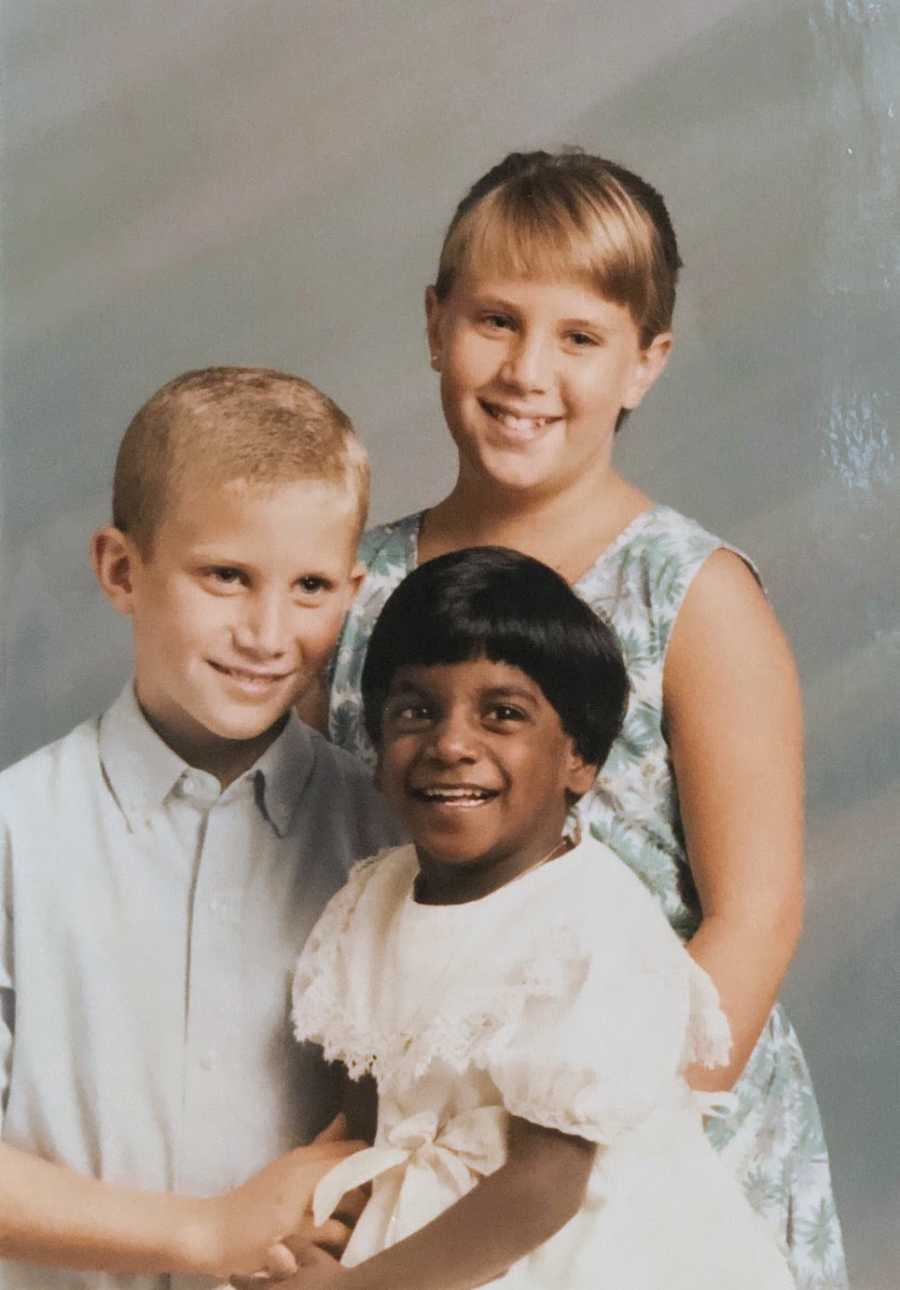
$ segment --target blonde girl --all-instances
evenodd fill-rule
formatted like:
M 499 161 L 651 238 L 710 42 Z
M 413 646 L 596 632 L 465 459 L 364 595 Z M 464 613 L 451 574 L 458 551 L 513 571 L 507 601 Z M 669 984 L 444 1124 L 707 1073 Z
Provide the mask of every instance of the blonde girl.
M 790 651 L 749 560 L 694 521 L 654 501 L 616 471 L 613 450 L 618 430 L 661 375 L 669 358 L 679 253 L 664 201 L 651 186 L 618 165 L 579 152 L 511 154 L 476 183 L 458 207 L 444 242 L 436 279 L 426 296 L 428 340 L 448 427 L 457 447 L 460 467 L 452 492 L 435 506 L 370 531 L 361 550 L 368 574 L 345 627 L 334 670 L 328 727 L 334 741 L 371 760 L 361 709 L 360 681 L 369 633 L 390 591 L 419 563 L 473 544 L 511 547 L 551 565 L 618 630 L 633 688 L 624 727 L 608 761 L 578 808 L 583 831 L 610 846 L 654 891 L 670 922 L 717 986 L 735 1041 L 727 1070 L 688 1072 L 695 1089 L 734 1089 L 734 1109 L 710 1121 L 708 1133 L 734 1169 L 754 1207 L 773 1224 L 802 1290 L 834 1290 L 847 1282 L 820 1118 L 800 1045 L 776 998 L 800 933 L 803 895 L 802 725 L 797 679 Z

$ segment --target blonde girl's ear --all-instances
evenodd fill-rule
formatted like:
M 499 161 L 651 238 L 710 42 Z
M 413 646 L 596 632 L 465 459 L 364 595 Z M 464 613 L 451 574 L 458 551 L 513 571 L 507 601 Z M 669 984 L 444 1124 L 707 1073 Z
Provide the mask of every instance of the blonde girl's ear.
M 429 350 L 430 364 L 433 370 L 440 371 L 441 365 L 442 340 L 441 333 L 442 306 L 432 285 L 426 288 L 425 299 L 426 327 Z
M 657 334 L 645 349 L 641 350 L 635 365 L 623 407 L 629 410 L 635 409 L 662 374 L 668 362 L 673 344 L 673 336 L 670 331 Z
M 90 547 L 91 563 L 98 582 L 102 590 L 115 609 L 122 614 L 129 615 L 133 612 L 135 566 L 140 559 L 129 537 L 115 526 L 109 525 L 99 529 L 93 534 Z

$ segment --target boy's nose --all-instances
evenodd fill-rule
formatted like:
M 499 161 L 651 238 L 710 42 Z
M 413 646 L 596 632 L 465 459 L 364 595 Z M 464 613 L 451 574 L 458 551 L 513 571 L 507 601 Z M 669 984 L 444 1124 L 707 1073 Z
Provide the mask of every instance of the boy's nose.
M 260 595 L 250 599 L 244 604 L 242 614 L 234 630 L 235 641 L 239 648 L 264 658 L 276 658 L 287 652 L 288 638 L 288 618 L 287 609 L 279 595 Z

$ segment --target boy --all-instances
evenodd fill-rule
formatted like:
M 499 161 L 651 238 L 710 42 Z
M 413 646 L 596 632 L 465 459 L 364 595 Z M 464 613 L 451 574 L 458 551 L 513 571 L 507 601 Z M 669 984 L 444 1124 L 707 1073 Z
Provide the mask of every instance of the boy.
M 92 539 L 94 572 L 113 607 L 132 618 L 135 677 L 107 712 L 0 775 L 0 823 L 6 912 L 0 956 L 3 1151 L 26 1151 L 13 1215 L 0 1190 L 0 1247 L 20 1258 L 123 1272 L 252 1272 L 255 1253 L 233 1246 L 247 1209 L 217 1213 L 221 1242 L 179 1240 L 198 1236 L 198 1211 L 172 1208 L 158 1195 L 128 1210 L 129 1194 L 51 1169 L 32 1155 L 118 1185 L 198 1196 L 237 1186 L 260 1165 L 308 1138 L 327 1118 L 327 1090 L 312 1057 L 293 1042 L 287 1023 L 289 970 L 321 908 L 343 881 L 349 863 L 397 837 L 396 827 L 362 767 L 303 725 L 291 711 L 329 656 L 362 572 L 354 556 L 366 509 L 369 467 L 345 414 L 306 381 L 266 369 L 216 368 L 188 373 L 163 387 L 135 416 L 122 442 L 115 472 L 112 522 Z M 125 1285 L 112 1274 L 52 1272 L 20 1262 L 0 1265 L 0 1288 Z M 346 1149 L 333 1144 L 292 1155 L 304 1178 Z M 210 1284 L 190 1277 L 128 1276 L 130 1290 Z M 44 1223 L 49 1186 L 64 1198 Z M 284 1201 L 284 1168 L 269 1199 Z M 268 1170 L 250 1200 L 265 1192 Z

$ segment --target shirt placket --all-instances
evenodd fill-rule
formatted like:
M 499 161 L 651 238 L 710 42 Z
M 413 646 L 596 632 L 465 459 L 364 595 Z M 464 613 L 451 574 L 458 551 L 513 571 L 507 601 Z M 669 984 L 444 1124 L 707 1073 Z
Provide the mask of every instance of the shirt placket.
M 217 786 L 205 777 L 192 782 L 197 806 L 204 811 L 205 819 L 198 845 L 190 903 L 186 987 L 184 1084 L 177 1189 L 196 1194 L 210 1192 L 210 1180 L 215 1178 L 217 1191 L 221 1178 L 229 1103 L 235 1092 L 229 1072 L 238 1038 L 231 1034 L 232 1011 L 227 1002 L 238 997 L 239 983 L 231 978 L 241 957 L 234 950 L 239 935 L 242 892 L 236 881 L 232 860 L 250 843 L 233 795 L 217 797 Z

